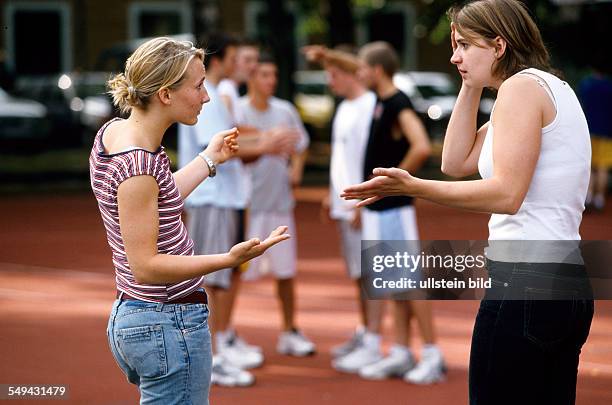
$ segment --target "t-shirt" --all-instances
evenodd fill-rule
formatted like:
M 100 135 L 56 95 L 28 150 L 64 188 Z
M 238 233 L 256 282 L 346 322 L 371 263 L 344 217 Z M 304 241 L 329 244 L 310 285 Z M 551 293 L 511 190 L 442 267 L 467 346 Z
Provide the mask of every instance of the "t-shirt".
M 580 83 L 579 91 L 581 102 L 589 127 L 590 133 L 601 137 L 612 138 L 612 79 L 602 76 L 599 77 L 591 76 Z
M 236 125 L 240 122 L 244 122 L 238 103 L 240 96 L 238 90 L 238 84 L 234 81 L 230 79 L 224 79 L 219 82 L 218 87 L 218 92 L 221 96 L 225 96 L 230 98 L 232 107 L 230 114 L 233 124 Z
M 252 192 L 249 207 L 252 212 L 287 212 L 294 208 L 294 200 L 290 183 L 288 161 L 286 157 L 275 155 L 262 155 L 254 162 L 247 165 L 251 181 Z M 239 103 L 245 124 L 264 131 L 279 127 L 293 128 L 298 130 L 300 136 L 295 152 L 302 152 L 308 147 L 309 138 L 297 111 L 291 103 L 275 97 L 269 98 L 268 107 L 265 111 L 256 110 L 251 104 L 249 99 L 247 95 L 240 99 Z
M 164 302 L 184 296 L 198 289 L 203 280 L 202 276 L 180 282 L 163 285 L 155 285 L 139 283 L 135 280 L 129 265 L 120 226 L 117 193 L 120 184 L 131 177 L 143 175 L 152 176 L 158 184 L 159 190 L 158 200 L 159 232 L 157 243 L 157 252 L 161 254 L 193 256 L 193 242 L 188 235 L 182 220 L 183 202 L 170 169 L 170 162 L 163 147 L 153 152 L 138 148 L 130 149 L 116 154 L 106 154 L 104 150 L 103 137 L 104 131 L 115 119 L 104 125 L 96 135 L 89 161 L 91 186 L 97 201 L 107 236 L 107 240 L 112 252 L 112 258 L 115 270 L 115 277 L 117 289 L 141 300 L 153 302 Z
M 399 120 L 399 113 L 406 109 L 413 109 L 412 104 L 407 96 L 399 90 L 394 95 L 384 99 L 378 99 L 374 111 L 365 157 L 363 173 L 364 180 L 371 178 L 373 169 L 380 167 L 384 168 L 397 167 L 404 158 L 410 146 L 400 127 Z M 395 196 L 382 199 L 365 207 L 370 210 L 379 211 L 413 204 L 413 197 L 406 196 Z
M 347 187 L 361 182 L 363 178 L 363 167 L 365 151 L 376 100 L 375 93 L 367 92 L 352 100 L 345 99 L 338 106 L 332 124 L 332 146 L 330 170 L 330 191 L 331 217 L 340 220 L 351 220 L 356 202 L 340 198 L 340 194 Z
M 211 100 L 204 105 L 197 122 L 194 126 L 179 124 L 178 131 L 178 153 L 179 167 L 183 167 L 192 161 L 208 144 L 213 136 L 218 132 L 232 128 L 234 124 L 226 107 L 219 95 L 216 87 L 211 83 L 204 83 Z M 242 162 L 239 158 L 233 158 L 218 166 L 216 176 L 208 179 L 197 187 L 186 200 L 187 207 L 210 205 L 222 208 L 244 209 L 248 201 L 248 186 Z

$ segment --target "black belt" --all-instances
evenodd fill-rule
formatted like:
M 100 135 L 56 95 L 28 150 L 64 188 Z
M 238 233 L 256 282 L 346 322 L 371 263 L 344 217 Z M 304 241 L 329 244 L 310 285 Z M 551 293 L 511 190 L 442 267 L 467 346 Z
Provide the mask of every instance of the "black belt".
M 168 304 L 195 304 L 197 303 L 208 304 L 207 295 L 205 291 L 201 290 L 197 290 L 187 295 L 163 303 Z M 124 292 L 117 291 L 116 296 L 118 299 L 125 300 L 131 300 L 144 301 L 134 297 Z

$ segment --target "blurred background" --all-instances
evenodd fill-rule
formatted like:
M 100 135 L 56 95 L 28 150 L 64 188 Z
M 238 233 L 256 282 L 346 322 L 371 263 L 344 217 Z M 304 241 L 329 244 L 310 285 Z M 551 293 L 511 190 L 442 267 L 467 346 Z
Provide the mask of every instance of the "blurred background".
M 444 12 L 454 2 L 447 0 L 294 0 L 226 0 L 108 0 L 104 1 L 84 0 L 2 0 L 0 10 L 0 191 L 22 190 L 32 187 L 80 187 L 87 182 L 87 150 L 99 125 L 116 113 L 105 93 L 105 82 L 112 72 L 122 71 L 125 60 L 134 49 L 147 38 L 168 35 L 190 40 L 205 48 L 205 37 L 212 32 L 225 31 L 256 40 L 275 55 L 280 64 L 278 96 L 292 101 L 296 104 L 309 131 L 312 142 L 305 180 L 307 185 L 326 184 L 329 159 L 330 123 L 337 103 L 327 90 L 324 72 L 307 64 L 299 49 L 306 44 L 349 45 L 357 47 L 374 40 L 386 40 L 398 50 L 402 63 L 402 71 L 396 78 L 397 86 L 408 94 L 425 124 L 438 152 L 458 88 L 458 76 L 450 62 L 449 25 Z M 537 20 L 552 54 L 554 64 L 575 88 L 592 65 L 609 66 L 612 7 L 611 1 L 533 0 L 527 2 Z M 481 105 L 480 122 L 486 121 L 495 96 L 490 92 Z M 434 155 L 430 162 L 431 176 L 437 176 L 439 163 Z M 177 142 L 172 129 L 165 141 L 171 150 Z
M 435 151 L 420 176 L 440 179 L 440 153 L 445 129 L 461 83 L 451 63 L 450 28 L 444 13 L 453 2 L 446 0 L 222 0 L 0 0 L 0 246 L 0 384 L 64 384 L 70 387 L 70 400 L 62 403 L 113 405 L 137 403 L 138 394 L 113 362 L 104 331 L 115 293 L 113 268 L 104 230 L 89 184 L 88 159 L 94 134 L 103 122 L 116 115 L 104 86 L 111 73 L 122 71 L 125 60 L 138 45 L 150 37 L 172 35 L 206 48 L 205 37 L 219 30 L 256 40 L 277 57 L 280 77 L 278 96 L 295 103 L 312 139 L 302 188 L 295 189 L 298 250 L 298 316 L 306 334 L 316 342 L 320 354 L 309 359 L 293 359 L 277 355 L 273 347 L 279 324 L 273 284 L 268 280 L 244 284 L 237 306 L 235 325 L 248 340 L 265 348 L 266 365 L 255 371 L 257 385 L 247 389 L 213 387 L 210 400 L 217 404 L 423 404 L 467 404 L 467 369 L 472 328 L 478 301 L 435 302 L 434 317 L 449 370 L 447 383 L 435 386 L 411 386 L 399 380 L 367 382 L 356 376 L 338 373 L 331 368 L 329 348 L 347 339 L 358 320 L 353 288 L 346 276 L 335 226 L 319 222 L 319 204 L 327 190 L 330 155 L 330 124 L 338 101 L 328 92 L 324 71 L 306 62 L 299 49 L 307 44 L 350 45 L 356 48 L 372 40 L 388 40 L 401 55 L 402 69 L 393 80 L 410 97 L 432 140 Z M 540 27 L 556 67 L 575 90 L 594 66 L 609 72 L 612 66 L 612 1 L 526 0 Z M 612 302 L 598 301 L 589 339 L 582 352 L 578 385 L 578 404 L 612 404 Z M 415 202 L 421 239 L 486 239 L 488 215 L 454 210 L 424 201 Z M 609 198 L 605 209 L 585 216 L 580 232 L 584 239 L 612 239 L 612 205 Z M 487 121 L 496 94 L 488 91 L 480 104 L 479 121 Z M 163 142 L 175 163 L 176 131 L 172 127 Z M 386 338 L 390 337 L 390 319 L 385 319 Z

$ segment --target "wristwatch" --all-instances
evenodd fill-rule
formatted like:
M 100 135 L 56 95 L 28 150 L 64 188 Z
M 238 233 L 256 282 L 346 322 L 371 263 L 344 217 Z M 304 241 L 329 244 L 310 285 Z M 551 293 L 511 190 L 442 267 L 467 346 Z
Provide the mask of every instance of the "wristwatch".
M 197 155 L 200 157 L 204 160 L 207 165 L 209 170 L 209 175 L 207 176 L 211 178 L 216 176 L 216 166 L 212 160 L 208 156 L 203 153 L 205 152 L 201 152 Z

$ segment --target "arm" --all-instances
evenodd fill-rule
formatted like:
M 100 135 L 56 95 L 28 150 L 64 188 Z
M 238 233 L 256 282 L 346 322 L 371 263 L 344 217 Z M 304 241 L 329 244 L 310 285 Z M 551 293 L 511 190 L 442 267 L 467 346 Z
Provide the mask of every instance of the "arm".
M 445 136 L 442 154 L 442 172 L 453 177 L 464 177 L 476 173 L 478 169 L 478 159 L 488 127 L 487 123 L 477 130 L 477 115 L 483 88 L 470 88 L 463 83 L 451 115 Z M 455 39 L 455 25 L 451 22 L 451 45 L 454 53 L 458 45 Z
M 279 242 L 288 238 L 286 234 L 286 227 L 279 227 L 265 240 L 261 242 L 257 239 L 252 239 L 234 246 L 228 253 L 212 255 L 190 256 L 167 255 L 158 253 L 157 248 L 157 241 L 159 229 L 159 223 L 157 199 L 159 191 L 158 186 L 154 178 L 150 176 L 134 176 L 121 183 L 118 190 L 118 198 L 120 229 L 131 271 L 138 283 L 155 284 L 160 285 L 179 282 L 204 275 L 225 268 L 232 268 L 251 258 L 262 254 L 266 249 Z
M 477 165 L 480 153 L 488 127 L 488 122 L 477 130 L 477 116 L 482 90 L 462 86 L 455 105 L 451 114 L 444 140 L 442 155 L 442 172 L 453 177 L 464 177 L 476 173 L 478 169 Z
M 200 156 L 196 156 L 191 162 L 173 174 L 174 180 L 182 198 L 186 199 L 197 186 L 208 177 L 209 173 L 208 165 Z M 220 165 L 230 158 L 236 155 L 238 151 L 238 132 L 236 128 L 225 131 L 221 131 L 212 138 L 210 143 L 204 151 L 205 155 L 212 159 L 215 165 Z
M 348 188 L 342 196 L 348 199 L 365 199 L 357 205 L 364 206 L 388 195 L 412 195 L 456 208 L 505 214 L 514 214 L 519 210 L 528 191 L 540 152 L 542 120 L 542 113 L 546 95 L 532 79 L 516 77 L 506 81 L 499 91 L 498 102 L 493 118 L 495 129 L 495 135 L 493 147 L 494 169 L 493 176 L 489 179 L 470 181 L 451 182 L 424 180 L 413 177 L 407 172 L 396 168 L 375 170 L 374 174 L 378 176 L 366 182 Z M 517 121 L 516 116 L 522 117 Z
M 402 132 L 407 139 L 410 145 L 410 149 L 398 167 L 413 173 L 420 169 L 431 153 L 431 145 L 426 131 L 421 121 L 413 110 L 409 109 L 405 109 L 400 112 L 399 121 Z
M 295 153 L 291 156 L 290 169 L 290 177 L 292 186 L 296 186 L 296 187 L 300 185 L 302 180 L 305 162 L 307 156 L 308 150 L 306 149 L 301 152 Z

